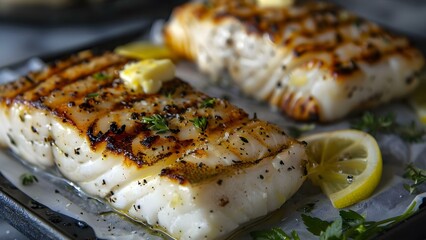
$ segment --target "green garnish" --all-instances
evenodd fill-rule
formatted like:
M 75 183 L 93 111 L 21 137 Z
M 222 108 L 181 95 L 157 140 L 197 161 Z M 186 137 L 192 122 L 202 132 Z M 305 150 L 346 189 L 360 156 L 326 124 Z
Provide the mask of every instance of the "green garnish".
M 302 206 L 297 209 L 298 212 L 309 213 L 315 208 L 315 202 L 311 202 L 313 203 L 308 203 Z
M 365 217 L 352 210 L 343 210 L 339 211 L 339 216 L 335 221 L 331 222 L 325 221 L 321 219 L 302 214 L 302 219 L 308 231 L 322 240 L 354 239 L 359 240 L 370 239 L 374 237 L 379 233 L 390 228 L 396 224 L 405 220 L 414 214 L 415 210 L 416 202 L 413 202 L 403 214 L 380 221 L 366 221 Z M 252 238 L 257 240 L 264 239 L 278 240 L 299 239 L 297 233 L 293 231 L 291 237 L 281 229 L 277 228 L 273 228 L 269 230 L 251 232 L 250 234 Z
M 176 89 L 174 88 L 170 88 L 172 89 L 168 89 L 162 90 L 163 95 L 170 99 L 172 98 L 176 91 Z
M 423 137 L 426 133 L 424 129 L 418 128 L 414 122 L 410 124 L 406 125 L 401 124 L 396 122 L 395 115 L 393 114 L 388 114 L 384 116 L 378 116 L 373 114 L 367 111 L 359 120 L 352 122 L 351 127 L 355 129 L 362 130 L 374 135 L 378 133 L 389 134 L 393 134 L 397 135 L 402 139 L 408 142 L 412 143 L 419 142 L 423 141 Z
M 260 240 L 282 240 L 280 239 L 289 240 L 300 240 L 300 238 L 297 233 L 297 232 L 293 230 L 291 233 L 291 235 L 289 235 L 279 228 L 272 228 L 271 230 L 265 231 L 256 231 L 250 232 L 250 234 L 253 239 Z
M 109 78 L 110 76 L 106 74 L 98 72 L 98 73 L 93 74 L 92 77 L 96 79 L 97 80 L 105 80 Z
M 418 193 L 418 189 L 417 188 L 422 184 L 426 182 L 426 170 L 421 169 L 416 167 L 412 164 L 409 164 L 405 169 L 406 171 L 403 176 L 404 178 L 409 179 L 414 182 L 411 184 L 404 184 L 404 188 L 412 194 L 414 193 Z
M 315 124 L 303 124 L 305 125 L 297 126 L 291 126 L 287 128 L 288 132 L 289 135 L 295 138 L 297 138 L 301 136 L 305 132 L 313 130 L 316 126 Z
M 208 123 L 208 119 L 205 117 L 196 117 L 195 119 L 191 120 L 190 120 L 196 128 L 200 130 L 202 132 L 204 132 L 206 130 Z
M 27 173 L 25 173 L 20 176 L 20 177 L 22 184 L 22 185 L 26 186 L 31 185 L 35 182 L 38 182 L 38 179 L 34 175 Z
M 209 99 L 205 99 L 201 104 L 201 108 L 212 108 L 214 105 L 216 100 L 214 99 L 216 98 L 207 98 Z
M 156 131 L 157 134 L 161 134 L 166 132 L 170 130 L 168 126 L 168 123 L 166 119 L 162 116 L 158 114 L 156 114 L 149 117 L 142 117 L 142 122 L 148 124 L 150 130 Z
M 94 98 L 99 96 L 99 93 L 90 93 L 86 95 L 86 99 Z

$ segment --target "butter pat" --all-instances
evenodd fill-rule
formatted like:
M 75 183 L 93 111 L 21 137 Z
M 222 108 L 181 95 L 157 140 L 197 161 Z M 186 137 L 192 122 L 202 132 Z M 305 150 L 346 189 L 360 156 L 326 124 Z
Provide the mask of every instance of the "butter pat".
M 163 82 L 169 81 L 175 78 L 175 67 L 173 63 L 168 59 L 155 60 L 153 59 L 149 59 L 133 63 L 127 64 L 121 72 L 120 70 L 120 77 L 124 82 L 126 86 L 135 91 L 141 91 L 147 94 L 153 94 L 158 92 L 161 88 Z
M 293 0 L 257 0 L 257 5 L 261 7 L 287 7 L 293 5 Z

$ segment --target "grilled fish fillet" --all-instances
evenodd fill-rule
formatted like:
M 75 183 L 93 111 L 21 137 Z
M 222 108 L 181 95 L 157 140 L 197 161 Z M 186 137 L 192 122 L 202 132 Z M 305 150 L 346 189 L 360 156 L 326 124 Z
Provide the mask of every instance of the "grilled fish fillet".
M 106 199 L 116 209 L 137 220 L 163 230 L 176 239 L 215 239 L 225 236 L 242 224 L 252 219 L 257 218 L 277 209 L 300 187 L 304 180 L 305 145 L 289 137 L 277 127 L 259 119 L 250 119 L 245 112 L 224 100 L 216 99 L 207 106 L 201 104 L 209 97 L 195 90 L 178 78 L 164 84 L 159 93 L 149 95 L 128 90 L 119 76 L 119 72 L 130 60 L 112 53 L 106 53 L 97 56 L 90 52 L 83 52 L 68 59 L 57 62 L 41 72 L 31 74 L 14 82 L 0 86 L 0 146 L 9 147 L 24 159 L 37 166 L 46 168 L 56 166 L 64 176 L 80 186 L 86 193 Z M 158 133 L 140 119 L 154 115 L 163 117 L 168 123 L 168 132 Z M 204 117 L 209 123 L 204 131 L 195 127 L 193 122 L 198 117 Z
M 220 77 L 224 70 L 228 72 L 233 80 L 243 92 L 257 99 L 268 102 L 294 119 L 325 122 L 339 119 L 356 110 L 368 108 L 402 97 L 415 88 L 418 83 L 416 75 L 424 65 L 424 59 L 421 53 L 404 38 L 388 33 L 376 25 L 353 15 L 328 3 L 312 2 L 285 8 L 262 8 L 256 5 L 256 1 L 242 0 L 217 0 L 206 3 L 195 2 L 183 5 L 175 10 L 170 21 L 166 26 L 164 32 L 164 39 L 169 46 L 182 56 L 195 61 L 201 70 L 216 79 Z

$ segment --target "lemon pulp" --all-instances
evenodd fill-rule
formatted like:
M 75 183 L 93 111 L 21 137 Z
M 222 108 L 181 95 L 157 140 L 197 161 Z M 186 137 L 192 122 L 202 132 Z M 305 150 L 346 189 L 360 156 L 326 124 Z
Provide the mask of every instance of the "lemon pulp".
M 341 208 L 349 206 L 369 197 L 377 186 L 380 180 L 382 173 L 382 160 L 380 150 L 374 138 L 365 132 L 354 130 L 342 130 L 338 131 L 315 134 L 302 139 L 308 143 L 307 152 L 310 161 L 307 167 L 308 173 L 308 178 L 316 185 L 320 186 L 322 190 L 330 199 L 334 207 Z

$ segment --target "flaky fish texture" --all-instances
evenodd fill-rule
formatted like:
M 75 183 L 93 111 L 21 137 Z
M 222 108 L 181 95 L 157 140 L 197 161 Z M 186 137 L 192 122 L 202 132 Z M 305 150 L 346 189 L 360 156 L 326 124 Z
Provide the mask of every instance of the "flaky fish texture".
M 209 97 L 195 90 L 186 83 L 177 79 L 165 83 L 158 94 L 145 94 L 127 89 L 118 72 L 131 60 L 112 53 L 94 54 L 90 52 L 82 52 L 68 59 L 59 61 L 38 73 L 34 73 L 8 84 L 0 86 L 0 146 L 8 147 L 24 159 L 37 166 L 46 168 L 56 166 L 62 174 L 89 194 L 106 199 L 116 209 L 137 220 L 163 230 L 172 237 L 179 239 L 216 239 L 226 236 L 243 224 L 277 209 L 296 192 L 305 179 L 305 145 L 289 137 L 276 126 L 258 119 L 250 119 L 244 111 L 223 100 Z
M 417 75 L 424 65 L 424 59 L 421 53 L 409 43 L 407 39 L 387 32 L 377 25 L 356 16 L 329 3 L 317 2 L 310 2 L 283 8 L 263 8 L 258 6 L 254 0 L 213 0 L 206 3 L 197 2 L 189 3 L 175 9 L 171 19 L 164 29 L 164 39 L 169 46 L 182 56 L 195 61 L 201 70 L 216 79 L 220 78 L 224 71 L 228 72 L 236 85 L 246 94 L 262 101 L 266 101 L 296 120 L 328 122 L 343 118 L 351 112 L 372 107 L 404 96 L 414 89 L 418 83 Z

